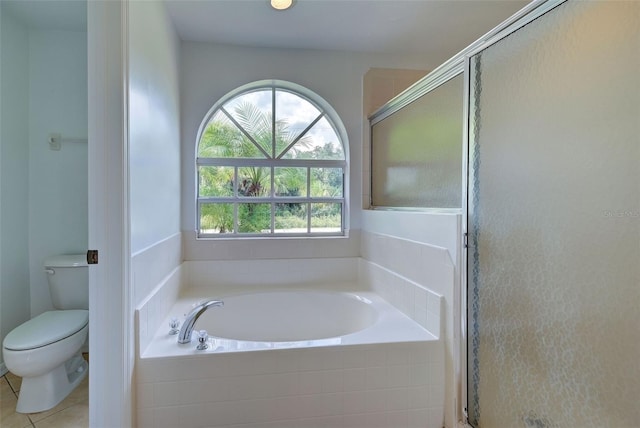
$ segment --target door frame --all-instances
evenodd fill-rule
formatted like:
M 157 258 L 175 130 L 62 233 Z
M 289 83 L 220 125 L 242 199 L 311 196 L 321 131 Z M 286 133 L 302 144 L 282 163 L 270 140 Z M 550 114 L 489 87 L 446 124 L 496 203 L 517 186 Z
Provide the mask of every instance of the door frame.
M 128 100 L 127 91 L 128 1 L 91 0 L 87 2 L 88 72 L 88 109 L 89 127 L 88 164 L 89 173 L 88 182 L 89 248 L 99 250 L 99 263 L 89 268 L 89 296 L 90 326 L 89 349 L 90 361 L 89 384 L 89 423 L 91 427 L 128 427 L 134 425 L 133 398 L 134 332 L 130 271 L 130 234 L 128 154 Z

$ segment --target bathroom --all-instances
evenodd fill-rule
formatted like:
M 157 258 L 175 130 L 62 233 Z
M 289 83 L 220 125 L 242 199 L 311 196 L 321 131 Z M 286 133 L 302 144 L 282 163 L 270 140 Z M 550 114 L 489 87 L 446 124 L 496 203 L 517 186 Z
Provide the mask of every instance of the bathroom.
M 3 338 L 14 328 L 34 316 L 53 309 L 44 262 L 53 255 L 85 253 L 88 242 L 88 164 L 87 51 L 86 6 L 65 4 L 60 5 L 46 4 L 2 2 L 2 130 L 1 180 L 2 213 L 0 262 L 1 288 L 0 324 Z M 84 409 L 88 408 L 86 380 L 68 405 Z M 3 383 L 3 413 L 7 416 L 9 408 L 16 403 L 6 397 Z M 2 425 L 28 421 L 26 414 L 9 420 L 3 418 Z M 50 146 L 49 139 L 53 134 L 65 139 L 59 146 Z M 33 419 L 47 424 L 50 414 L 43 413 Z M 6 371 L 3 359 L 0 369 L 3 375 Z M 84 353 L 89 352 L 87 343 L 83 348 Z M 15 383 L 11 386 L 16 389 L 21 385 Z
M 445 425 L 454 426 L 459 416 L 455 380 L 457 372 L 454 306 L 458 296 L 453 287 L 460 276 L 462 215 L 456 214 L 433 214 L 360 210 L 361 202 L 369 199 L 359 177 L 367 173 L 362 151 L 353 149 L 367 140 L 368 126 L 362 115 L 361 79 L 370 67 L 432 70 L 456 52 L 450 52 L 432 63 L 421 58 L 401 59 L 398 54 L 375 58 L 329 52 L 294 55 L 285 50 L 249 48 L 193 42 L 179 44 L 166 12 L 153 3 L 131 2 L 128 6 L 97 3 L 88 5 L 88 75 L 89 101 L 88 133 L 90 142 L 88 156 L 89 188 L 102 190 L 88 195 L 88 212 L 84 216 L 89 232 L 77 247 L 61 249 L 65 252 L 82 252 L 86 247 L 100 249 L 100 264 L 91 267 L 90 327 L 103 341 L 93 344 L 92 367 L 104 369 L 91 372 L 90 396 L 105 398 L 99 403 L 90 402 L 91 418 L 97 426 L 134 426 L 148 403 L 136 403 L 136 342 L 134 310 L 146 301 L 159 284 L 186 261 L 191 262 L 237 260 L 251 254 L 255 260 L 304 258 L 308 259 L 365 257 L 408 278 L 421 274 L 410 270 L 424 259 L 412 262 L 377 251 L 388 247 L 390 254 L 433 252 L 428 271 L 434 277 L 425 279 L 446 302 L 446 376 L 450 390 L 445 399 Z M 325 239 L 311 245 L 305 242 L 271 243 L 259 240 L 248 249 L 245 242 L 195 240 L 194 171 L 194 146 L 196 131 L 208 109 L 227 92 L 243 84 L 264 78 L 257 65 L 269 63 L 268 72 L 308 87 L 332 102 L 349 132 L 351 173 L 349 235 L 337 244 Z M 34 311 L 33 296 L 22 295 L 12 306 L 23 304 L 22 320 Z M 213 89 L 202 90 L 209 78 L 200 66 L 215 70 L 217 86 Z M 128 159 L 122 159 L 123 145 L 108 143 L 121 140 L 125 134 Z M 69 130 L 71 137 L 87 136 L 87 128 Z M 129 110 L 125 110 L 124 94 L 116 88 L 128 87 Z M 545 419 L 532 413 L 528 419 L 532 425 Z M 59 155 L 78 146 L 64 143 Z M 346 77 L 329 81 L 324 72 Z M 12 226 L 26 221 L 24 214 L 11 222 Z M 160 112 L 161 124 L 149 120 Z M 112 285 L 125 283 L 124 292 Z M 104 80 L 110 83 L 112 90 L 105 89 Z M 3 226 L 3 244 L 8 229 Z M 504 18 L 479 32 L 487 31 Z M 98 352 L 103 347 L 110 349 L 108 353 Z M 128 55 L 123 55 L 123 46 L 127 46 Z M 505 17 L 519 9 L 516 5 Z M 29 239 L 36 239 L 30 230 Z

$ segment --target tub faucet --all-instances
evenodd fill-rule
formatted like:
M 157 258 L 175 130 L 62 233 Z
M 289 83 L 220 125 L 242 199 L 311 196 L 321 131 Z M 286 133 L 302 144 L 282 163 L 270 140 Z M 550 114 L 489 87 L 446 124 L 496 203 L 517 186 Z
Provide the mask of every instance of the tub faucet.
M 209 307 L 213 306 L 220 307 L 225 305 L 223 301 L 209 299 L 201 302 L 196 306 L 187 314 L 183 324 L 178 335 L 177 343 L 183 344 L 191 342 L 191 337 L 194 326 L 197 320 Z

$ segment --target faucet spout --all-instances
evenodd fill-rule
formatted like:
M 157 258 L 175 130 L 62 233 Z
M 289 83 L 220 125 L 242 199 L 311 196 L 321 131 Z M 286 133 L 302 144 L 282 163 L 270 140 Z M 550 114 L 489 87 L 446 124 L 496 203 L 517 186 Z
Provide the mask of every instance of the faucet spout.
M 224 306 L 224 301 L 210 299 L 200 303 L 191 310 L 187 315 L 178 335 L 177 343 L 184 344 L 190 342 L 193 329 L 197 320 L 208 308 L 213 306 L 218 307 Z

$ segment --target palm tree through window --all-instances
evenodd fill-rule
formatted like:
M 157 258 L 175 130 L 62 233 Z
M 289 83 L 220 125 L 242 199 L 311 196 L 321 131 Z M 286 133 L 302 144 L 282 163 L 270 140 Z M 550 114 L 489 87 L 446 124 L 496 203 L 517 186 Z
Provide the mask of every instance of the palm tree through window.
M 347 160 L 344 142 L 346 135 L 337 114 L 326 102 L 309 90 L 287 82 L 263 81 L 242 87 L 226 96 L 215 105 L 205 119 L 198 138 L 197 157 L 197 225 L 199 237 L 343 235 L 345 228 L 345 183 Z

